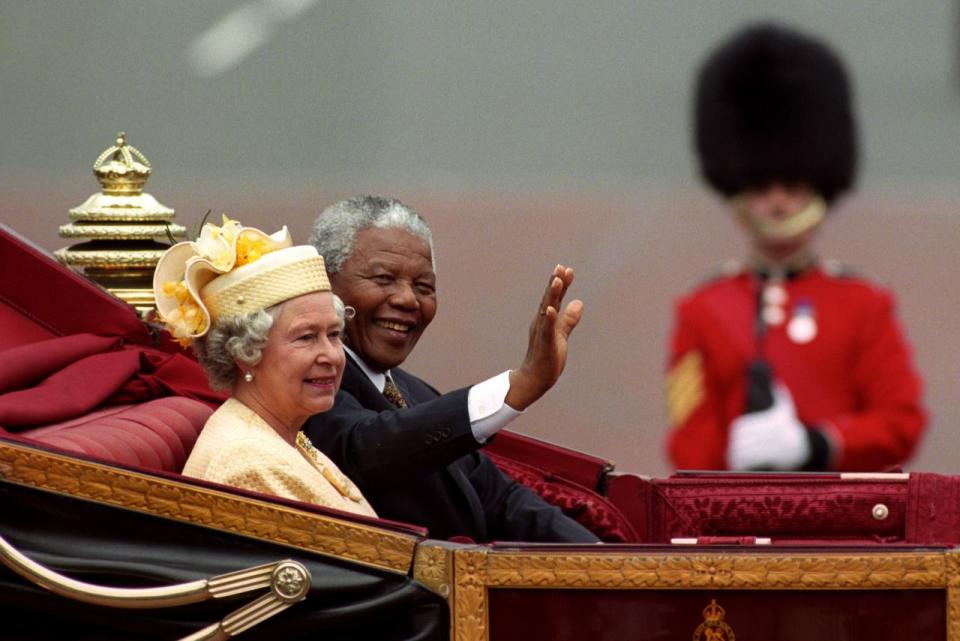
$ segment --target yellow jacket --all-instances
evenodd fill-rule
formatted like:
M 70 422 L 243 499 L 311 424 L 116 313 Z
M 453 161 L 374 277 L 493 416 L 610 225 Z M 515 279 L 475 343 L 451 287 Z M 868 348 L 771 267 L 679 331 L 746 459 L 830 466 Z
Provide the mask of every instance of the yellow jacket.
M 183 470 L 184 475 L 246 489 L 330 507 L 367 516 L 377 515 L 356 487 L 326 456 L 299 438 L 297 447 L 290 446 L 274 429 L 252 410 L 238 400 L 230 398 L 211 415 L 200 434 Z

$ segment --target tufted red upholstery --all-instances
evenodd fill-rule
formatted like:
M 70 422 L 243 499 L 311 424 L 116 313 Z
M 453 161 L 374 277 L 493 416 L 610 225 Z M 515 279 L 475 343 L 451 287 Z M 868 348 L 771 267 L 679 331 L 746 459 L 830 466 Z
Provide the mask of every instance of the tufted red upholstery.
M 602 540 L 609 543 L 626 542 L 636 542 L 640 540 L 634 528 L 619 509 L 603 496 L 574 482 L 544 471 L 536 467 L 503 456 L 495 452 L 486 453 L 502 471 L 515 480 L 533 490 L 549 503 L 558 507 L 566 514 L 594 533 Z
M 528 487 L 589 529 L 605 542 L 641 542 L 636 529 L 622 511 L 605 496 L 605 485 L 610 472 L 614 467 L 612 462 L 531 437 L 503 430 L 483 450 L 504 473 Z
M 205 403 L 182 397 L 165 397 L 136 405 L 116 406 L 93 412 L 82 417 L 35 429 L 21 434 L 29 439 L 58 449 L 129 466 L 179 473 L 201 429 L 213 410 Z
M 906 525 L 910 508 L 908 497 L 911 485 L 907 480 L 841 479 L 839 475 L 720 475 L 680 476 L 652 481 L 653 498 L 650 514 L 652 527 L 650 533 L 651 542 L 668 543 L 673 537 L 736 537 L 753 536 L 768 537 L 781 544 L 796 542 L 896 543 L 906 540 Z M 874 518 L 872 511 L 877 504 L 886 505 L 890 513 L 882 519 Z

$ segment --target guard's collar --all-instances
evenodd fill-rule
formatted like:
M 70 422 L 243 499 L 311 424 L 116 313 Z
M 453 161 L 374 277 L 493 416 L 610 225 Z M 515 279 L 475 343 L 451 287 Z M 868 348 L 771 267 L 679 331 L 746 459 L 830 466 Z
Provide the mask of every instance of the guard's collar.
M 748 264 L 750 272 L 764 280 L 777 279 L 791 279 L 805 274 L 815 267 L 818 262 L 817 256 L 809 250 L 804 250 L 788 257 L 784 260 L 774 263 L 756 254 L 752 256 Z

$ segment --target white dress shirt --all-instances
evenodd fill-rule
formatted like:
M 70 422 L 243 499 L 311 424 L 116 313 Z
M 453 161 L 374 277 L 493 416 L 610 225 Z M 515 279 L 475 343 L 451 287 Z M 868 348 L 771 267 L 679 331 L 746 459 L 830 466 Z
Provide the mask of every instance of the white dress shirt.
M 506 404 L 505 399 L 510 387 L 509 376 L 510 371 L 508 370 L 469 388 L 468 394 L 468 413 L 472 433 L 479 443 L 483 443 L 523 413 L 516 410 Z M 352 350 L 344 344 L 344 349 L 353 359 L 364 373 L 380 392 L 383 392 L 389 372 L 379 372 L 372 369 Z

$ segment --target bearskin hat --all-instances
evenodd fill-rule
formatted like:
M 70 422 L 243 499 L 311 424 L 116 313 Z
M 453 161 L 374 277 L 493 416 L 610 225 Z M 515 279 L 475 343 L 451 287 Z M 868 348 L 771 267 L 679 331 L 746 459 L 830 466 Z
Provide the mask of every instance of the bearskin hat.
M 807 184 L 829 202 L 853 185 L 857 162 L 857 135 L 852 106 L 850 85 L 842 60 L 824 42 L 774 24 L 757 24 L 737 33 L 712 53 L 699 70 L 695 101 L 695 138 L 703 177 L 717 191 L 730 197 L 748 188 L 763 188 L 775 182 Z

